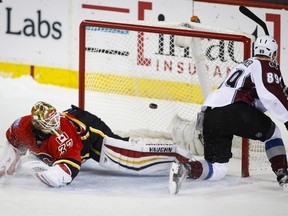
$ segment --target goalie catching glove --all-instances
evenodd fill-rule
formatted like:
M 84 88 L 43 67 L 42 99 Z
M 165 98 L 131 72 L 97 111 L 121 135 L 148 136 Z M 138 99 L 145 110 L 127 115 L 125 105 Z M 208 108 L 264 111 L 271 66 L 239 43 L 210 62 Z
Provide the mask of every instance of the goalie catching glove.
M 29 161 L 22 164 L 22 168 L 45 184 L 51 187 L 58 187 L 65 186 L 71 183 L 72 179 L 71 175 L 67 173 L 71 170 L 64 164 L 61 164 L 53 166 L 49 166 L 43 162 L 39 160 L 32 160 L 34 161 Z M 63 170 L 67 170 L 67 172 L 65 171 Z

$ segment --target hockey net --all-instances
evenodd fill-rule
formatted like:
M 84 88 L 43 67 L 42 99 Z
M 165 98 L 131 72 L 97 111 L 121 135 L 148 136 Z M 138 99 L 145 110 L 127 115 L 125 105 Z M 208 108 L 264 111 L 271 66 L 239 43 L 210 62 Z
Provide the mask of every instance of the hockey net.
M 174 123 L 179 119 L 195 123 L 197 114 L 206 96 L 221 84 L 223 80 L 236 64 L 249 57 L 251 52 L 252 36 L 229 30 L 224 30 L 195 23 L 178 24 L 161 22 L 151 24 L 143 22 L 131 23 L 124 23 L 86 20 L 81 23 L 80 28 L 79 59 L 79 106 L 101 117 L 110 127 L 116 133 L 120 135 L 157 142 L 173 142 L 171 132 Z M 265 172 L 269 167 L 262 142 L 248 141 L 236 136 L 233 140 L 233 157 L 242 158 L 242 177 Z M 193 147 L 188 148 L 195 154 L 203 154 L 199 140 L 200 134 L 194 131 Z

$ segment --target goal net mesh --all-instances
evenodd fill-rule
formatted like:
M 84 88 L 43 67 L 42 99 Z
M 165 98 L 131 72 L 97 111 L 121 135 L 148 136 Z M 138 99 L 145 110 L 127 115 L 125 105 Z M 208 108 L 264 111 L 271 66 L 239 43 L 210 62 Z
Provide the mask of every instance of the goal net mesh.
M 151 24 L 142 22 L 132 23 L 118 23 L 85 21 L 80 31 L 80 60 L 79 105 L 101 117 L 114 132 L 120 135 L 157 142 L 173 142 L 171 132 L 176 119 L 194 122 L 207 94 L 217 88 L 234 66 L 250 56 L 251 48 L 238 36 L 244 36 L 253 42 L 253 37 L 229 30 L 224 30 L 195 23 L 178 24 L 161 22 Z M 257 173 L 258 171 L 269 170 L 269 166 L 262 142 L 250 141 L 249 150 L 249 172 Z M 242 139 L 236 136 L 233 140 L 233 156 L 241 159 L 242 151 Z M 195 131 L 195 140 L 191 141 L 191 145 L 199 145 L 198 135 Z M 202 154 L 198 152 L 194 150 L 193 154 Z

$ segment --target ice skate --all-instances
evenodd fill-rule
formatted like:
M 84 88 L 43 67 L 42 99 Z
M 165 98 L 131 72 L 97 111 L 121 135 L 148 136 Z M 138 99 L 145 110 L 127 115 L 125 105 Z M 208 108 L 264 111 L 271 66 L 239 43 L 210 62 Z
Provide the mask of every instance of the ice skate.
M 170 194 L 177 194 L 179 191 L 184 180 L 187 178 L 189 170 L 188 169 L 187 165 L 184 164 L 179 162 L 173 162 L 170 170 L 169 183 L 169 188 Z
M 288 171 L 285 169 L 280 169 L 275 172 L 277 176 L 277 180 L 279 184 L 284 190 L 288 190 Z

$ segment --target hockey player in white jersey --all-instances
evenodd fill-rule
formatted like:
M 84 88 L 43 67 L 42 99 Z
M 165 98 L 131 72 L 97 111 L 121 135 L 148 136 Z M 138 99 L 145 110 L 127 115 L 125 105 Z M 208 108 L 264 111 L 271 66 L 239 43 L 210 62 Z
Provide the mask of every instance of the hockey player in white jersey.
M 233 135 L 262 141 L 265 146 L 266 154 L 271 164 L 272 171 L 276 174 L 276 178 L 280 186 L 285 188 L 288 187 L 287 156 L 279 128 L 264 112 L 268 111 L 276 118 L 285 124 L 288 130 L 288 110 L 287 89 L 284 83 L 279 66 L 276 61 L 278 46 L 274 38 L 270 36 L 259 36 L 255 42 L 254 47 L 254 57 L 246 60 L 235 67 L 217 90 L 211 93 L 205 101 L 202 108 L 203 118 L 202 130 L 204 141 L 204 160 L 194 161 L 187 163 L 176 162 L 172 164 L 170 172 L 170 193 L 175 194 L 179 191 L 182 181 L 186 179 L 213 180 L 217 180 L 223 178 L 227 172 L 227 164 L 232 156 L 231 149 Z

